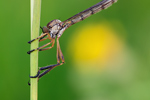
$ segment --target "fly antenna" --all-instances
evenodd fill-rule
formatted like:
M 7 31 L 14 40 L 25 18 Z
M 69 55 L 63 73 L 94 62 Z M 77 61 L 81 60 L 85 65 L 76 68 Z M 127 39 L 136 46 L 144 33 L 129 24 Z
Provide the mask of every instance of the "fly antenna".
M 44 29 L 40 26 L 40 27 L 42 30 Z

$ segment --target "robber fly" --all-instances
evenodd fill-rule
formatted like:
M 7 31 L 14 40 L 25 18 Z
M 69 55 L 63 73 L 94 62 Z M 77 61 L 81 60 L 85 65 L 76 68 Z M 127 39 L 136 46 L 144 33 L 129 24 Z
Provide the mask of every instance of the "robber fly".
M 39 42 L 43 41 L 47 39 L 51 40 L 50 42 L 42 46 L 35 49 L 31 50 L 27 52 L 29 54 L 34 51 L 36 50 L 41 51 L 47 50 L 52 48 L 54 46 L 55 42 L 55 38 L 56 38 L 57 46 L 57 64 L 47 66 L 43 67 L 42 67 L 38 70 L 37 75 L 33 76 L 30 76 L 30 78 L 37 78 L 38 76 L 38 80 L 40 78 L 47 73 L 57 66 L 62 65 L 65 61 L 64 62 L 64 57 L 60 47 L 59 40 L 59 39 L 62 35 L 64 31 L 72 25 L 83 20 L 92 15 L 96 13 L 101 11 L 102 10 L 107 8 L 113 4 L 114 3 L 118 1 L 116 0 L 102 0 L 102 1 L 83 11 L 66 20 L 62 22 L 61 21 L 57 19 L 50 21 L 47 25 L 42 28 L 41 26 L 41 28 L 43 32 L 40 36 L 28 42 L 30 44 L 34 41 L 38 39 L 39 39 Z M 45 47 L 51 44 L 51 46 L 50 47 L 44 48 Z M 44 72 L 40 73 L 42 70 L 46 70 Z M 61 63 L 60 61 L 61 59 Z

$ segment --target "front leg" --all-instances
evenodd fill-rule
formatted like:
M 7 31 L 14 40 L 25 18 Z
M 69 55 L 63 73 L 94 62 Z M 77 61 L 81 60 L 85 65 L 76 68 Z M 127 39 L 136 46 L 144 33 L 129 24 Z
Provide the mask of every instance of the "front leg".
M 52 42 L 52 46 L 49 47 L 49 49 L 53 47 L 55 42 L 55 39 L 52 39 L 54 40 L 50 40 L 52 41 L 42 46 L 35 49 L 31 50 L 27 52 L 29 54 L 34 51 L 36 50 L 43 51 L 44 49 L 41 48 L 43 48 L 51 44 Z M 47 49 L 45 48 L 46 49 L 45 50 L 49 50 Z
M 34 41 L 41 38 L 45 37 L 48 33 L 42 33 L 40 36 L 34 39 L 29 41 L 28 43 L 30 44 Z

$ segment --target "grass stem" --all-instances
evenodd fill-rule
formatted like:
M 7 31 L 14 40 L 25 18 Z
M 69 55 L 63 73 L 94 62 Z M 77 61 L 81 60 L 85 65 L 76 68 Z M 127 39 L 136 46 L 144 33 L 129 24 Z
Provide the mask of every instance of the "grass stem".
M 31 40 L 37 38 L 39 35 L 40 24 L 40 20 L 41 4 L 41 0 L 30 0 L 31 6 L 30 4 L 31 8 Z M 35 51 L 31 53 L 30 56 L 30 74 L 31 76 L 35 76 L 37 74 L 38 68 L 38 51 Z M 31 78 L 30 81 L 31 82 L 30 89 L 30 100 L 37 100 L 38 98 L 38 85 L 37 78 Z M 39 44 L 38 40 L 36 40 L 32 43 L 31 44 L 31 50 L 37 48 L 38 48 L 38 44 Z

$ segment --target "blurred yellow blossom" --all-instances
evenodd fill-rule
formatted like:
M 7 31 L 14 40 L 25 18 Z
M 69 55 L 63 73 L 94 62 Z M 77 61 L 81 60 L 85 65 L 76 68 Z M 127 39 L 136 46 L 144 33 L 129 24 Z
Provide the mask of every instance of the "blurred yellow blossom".
M 113 29 L 111 25 L 110 26 L 108 22 L 103 22 L 99 23 L 92 23 L 85 25 L 82 27 L 81 27 L 76 31 L 75 32 L 75 36 L 72 37 L 70 41 L 69 48 L 70 46 L 71 50 L 69 50 L 73 57 L 73 61 L 77 64 L 80 64 L 82 67 L 79 66 L 79 68 L 84 70 L 85 68 L 90 70 L 94 67 L 99 68 L 101 68 L 101 66 L 105 66 L 106 65 L 114 59 L 115 59 L 116 55 L 119 54 L 122 49 L 122 47 L 123 41 L 118 37 L 116 33 Z M 92 66 L 91 68 L 87 66 Z M 85 66 L 82 66 L 83 65 Z

